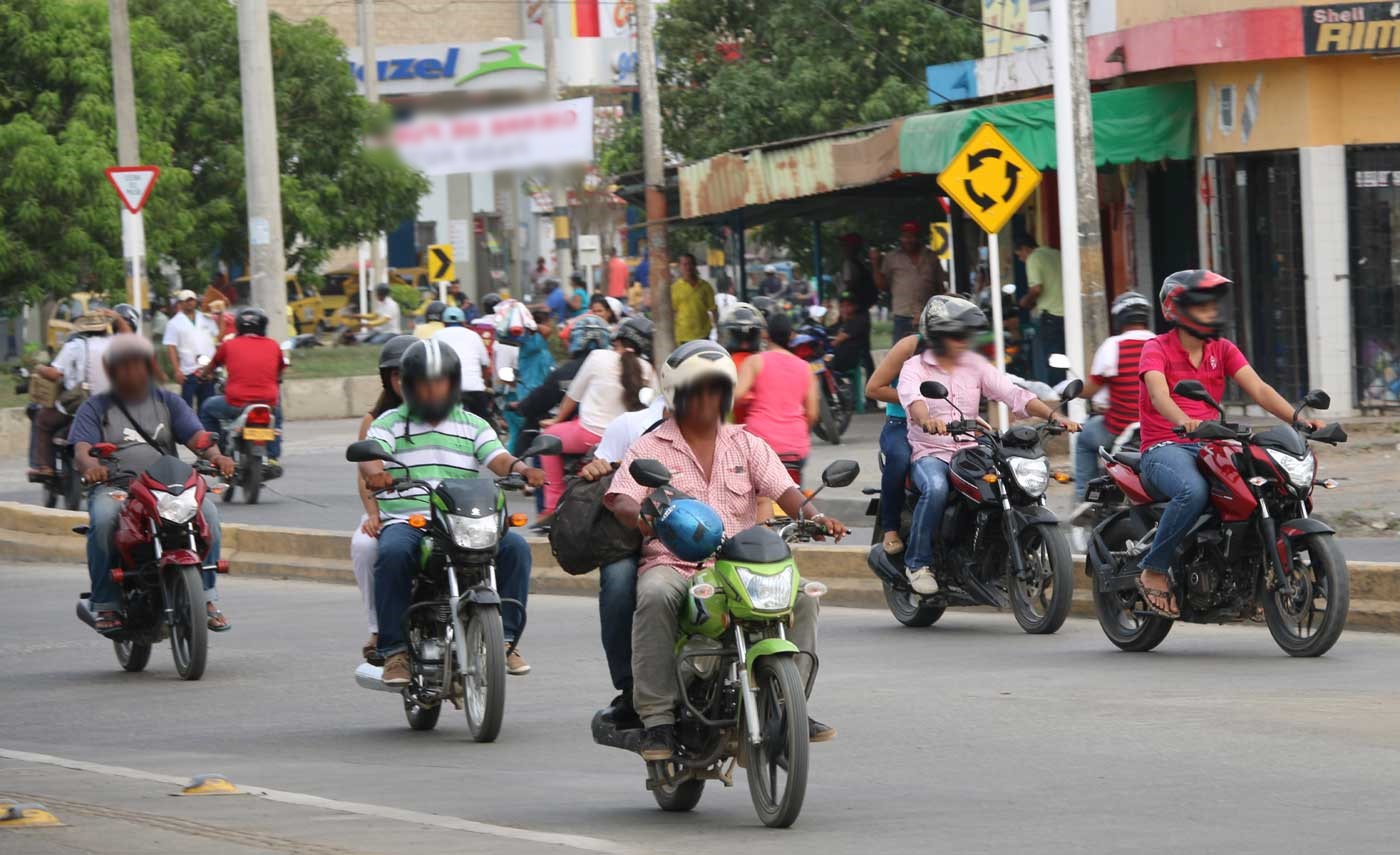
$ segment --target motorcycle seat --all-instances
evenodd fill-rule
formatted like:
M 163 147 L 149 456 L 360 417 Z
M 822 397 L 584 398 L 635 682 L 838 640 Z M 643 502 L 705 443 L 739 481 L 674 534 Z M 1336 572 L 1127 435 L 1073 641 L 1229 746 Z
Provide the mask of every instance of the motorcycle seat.
M 1120 451 L 1113 454 L 1112 458 L 1114 461 L 1127 466 L 1135 471 L 1139 471 L 1142 455 L 1137 452 Z

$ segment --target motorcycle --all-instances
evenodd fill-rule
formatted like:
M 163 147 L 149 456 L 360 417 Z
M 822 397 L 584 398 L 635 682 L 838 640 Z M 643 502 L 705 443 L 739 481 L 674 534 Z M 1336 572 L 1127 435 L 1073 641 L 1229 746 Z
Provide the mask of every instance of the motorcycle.
M 796 663 L 798 648 L 785 637 L 798 593 L 820 598 L 827 586 L 800 578 L 784 537 L 764 526 L 754 526 L 725 539 L 715 554 L 715 566 L 696 573 L 681 614 L 676 671 L 681 700 L 676 719 L 676 752 L 671 760 L 648 762 L 646 786 L 663 812 L 685 812 L 697 806 L 708 779 L 732 787 L 735 764 L 745 767 L 751 799 L 760 820 L 769 827 L 788 827 L 798 818 L 806 792 L 809 744 L 805 686 Z M 664 512 L 673 498 L 690 498 L 669 487 L 671 472 L 657 460 L 639 459 L 628 467 L 633 479 L 652 490 L 641 513 L 652 519 Z M 595 743 L 639 754 L 642 729 L 617 729 L 600 710 L 591 721 Z M 847 460 L 831 463 L 822 474 L 823 486 L 844 487 L 858 476 L 859 464 Z M 821 524 L 795 519 L 784 524 L 809 537 L 821 535 Z M 810 682 L 819 666 L 813 657 Z
M 1195 432 L 1178 434 L 1200 444 L 1196 465 L 1210 483 L 1210 503 L 1177 552 L 1172 590 L 1181 612 L 1175 620 L 1196 623 L 1240 622 L 1255 619 L 1261 609 L 1275 643 L 1291 656 L 1316 657 L 1330 649 L 1343 631 L 1349 605 L 1349 576 L 1345 558 L 1333 539 L 1334 528 L 1311 516 L 1313 487 L 1336 485 L 1316 480 L 1316 460 L 1308 442 L 1345 443 L 1347 434 L 1336 422 L 1318 430 L 1280 425 L 1255 433 L 1245 425 L 1228 423 L 1223 409 L 1197 380 L 1177 382 L 1173 394 L 1213 406 L 1221 420 L 1203 422 Z M 1110 642 L 1131 653 L 1152 650 L 1164 640 L 1175 621 L 1148 610 L 1137 588 L 1137 558 L 1149 548 L 1165 505 L 1145 484 L 1140 475 L 1141 454 L 1102 451 L 1108 474 L 1088 484 L 1086 500 L 1111 509 L 1093 531 L 1086 559 L 1098 621 Z M 1325 391 L 1311 390 L 1294 412 L 1293 422 L 1304 407 L 1327 409 L 1331 400 Z
M 419 479 L 398 479 L 388 491 L 420 490 L 426 513 L 413 515 L 407 523 L 426 532 L 408 609 L 402 616 L 381 616 L 381 620 L 402 619 L 412 679 L 406 688 L 385 686 L 382 667 L 363 662 L 354 672 L 360 687 L 401 694 L 409 727 L 422 732 L 435 728 L 445 700 L 462 709 L 475 742 L 492 742 L 498 737 L 503 722 L 507 651 L 500 608 L 507 604 L 524 612 L 522 603 L 500 597 L 495 588 L 495 558 L 498 544 L 509 528 L 525 525 L 525 514 L 508 514 L 504 491 L 522 489 L 526 482 L 517 473 L 498 478 L 448 479 L 436 482 Z M 345 459 L 355 463 L 379 460 L 396 467 L 409 468 L 371 439 L 349 445 Z M 558 452 L 558 439 L 541 435 L 523 456 Z
M 949 466 L 950 498 L 939 527 L 941 535 L 932 568 L 940 589 L 935 595 L 920 595 L 910 587 L 901 561 L 889 557 L 880 541 L 880 525 L 875 525 L 867 564 L 882 583 L 888 608 L 899 622 L 910 627 L 927 627 L 938 621 L 948 606 L 990 605 L 1000 609 L 1010 606 L 1019 625 L 1029 634 L 1052 634 L 1066 621 L 1072 602 L 1073 566 L 1069 544 L 1056 515 L 1046 507 L 1044 495 L 1053 478 L 1042 444 L 1043 436 L 1063 433 L 1066 429 L 1050 420 L 1038 426 L 1016 425 L 999 434 L 979 419 L 968 419 L 959 411 L 962 418 L 947 425 L 950 435 L 975 439 L 977 445 L 957 451 Z M 899 534 L 907 542 L 912 514 L 918 498 L 912 489 L 908 491 Z M 945 400 L 949 393 L 942 383 L 927 380 L 919 388 L 925 398 Z M 866 514 L 879 519 L 879 488 L 867 488 L 863 492 L 872 497 Z M 1078 395 L 1083 383 L 1073 379 L 1061 396 L 1061 406 Z
M 56 451 L 54 475 L 30 475 L 30 482 L 40 483 L 44 496 L 43 504 L 47 508 L 56 508 L 61 501 L 67 510 L 80 510 L 83 498 L 82 484 L 73 462 L 73 451 L 65 436 L 54 435 L 53 441 Z M 14 371 L 16 377 L 15 394 L 20 395 L 29 394 L 30 371 L 27 367 L 17 366 Z M 26 416 L 32 423 L 40 409 L 39 405 L 32 403 L 26 406 Z
M 828 331 L 816 319 L 797 328 L 789 344 L 789 351 L 808 362 L 814 375 L 818 377 L 821 394 L 819 419 L 812 429 L 817 437 L 833 445 L 840 444 L 842 437 L 848 428 L 855 409 L 855 392 L 849 377 L 836 375 L 828 366 L 826 358 L 830 350 Z
M 251 404 L 244 408 L 238 417 L 224 429 L 223 451 L 235 461 L 236 470 L 222 497 L 224 502 L 232 502 L 237 488 L 243 488 L 245 503 L 257 504 L 263 482 L 280 476 L 281 470 L 266 463 L 266 445 L 276 439 L 276 432 L 273 407 L 266 404 Z
M 178 676 L 187 681 L 199 680 L 205 671 L 208 651 L 208 619 L 201 569 L 227 573 L 229 562 L 205 563 L 212 534 L 199 508 L 210 488 L 204 477 L 217 474 L 212 466 L 202 461 L 193 466 L 167 454 L 133 479 L 127 489 L 112 492 L 113 498 L 123 503 L 115 537 L 118 565 L 109 571 L 122 596 L 123 626 L 118 630 L 102 633 L 113 641 L 116 658 L 124 670 L 137 673 L 147 667 L 153 646 L 168 637 Z M 76 606 L 77 617 L 93 629 L 97 628 L 90 592 L 83 592 Z M 91 453 L 99 459 L 110 459 L 117 449 L 112 443 L 97 443 Z M 90 527 L 81 524 L 72 530 L 86 537 Z

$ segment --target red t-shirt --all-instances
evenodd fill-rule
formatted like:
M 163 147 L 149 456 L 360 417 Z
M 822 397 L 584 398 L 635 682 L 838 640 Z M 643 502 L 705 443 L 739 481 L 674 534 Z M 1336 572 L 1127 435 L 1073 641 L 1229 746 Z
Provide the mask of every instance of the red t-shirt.
M 282 350 L 277 342 L 264 336 L 250 334 L 236 337 L 225 342 L 218 349 L 213 359 L 213 365 L 226 365 L 228 374 L 225 392 L 226 401 L 232 406 L 242 407 L 255 403 L 277 405 L 279 398 L 279 380 L 284 366 Z
M 1173 432 L 1174 425 L 1153 406 L 1144 379 L 1149 371 L 1163 372 L 1170 390 L 1181 380 L 1192 379 L 1200 381 L 1215 400 L 1223 400 L 1227 380 L 1249 364 L 1234 342 L 1220 339 L 1205 342 L 1200 367 L 1193 366 L 1174 329 L 1149 341 L 1143 347 L 1138 363 L 1141 445 L 1144 450 L 1163 442 L 1189 442 Z M 1173 394 L 1172 399 L 1188 417 L 1201 420 L 1217 419 L 1220 415 L 1208 404 L 1185 399 Z

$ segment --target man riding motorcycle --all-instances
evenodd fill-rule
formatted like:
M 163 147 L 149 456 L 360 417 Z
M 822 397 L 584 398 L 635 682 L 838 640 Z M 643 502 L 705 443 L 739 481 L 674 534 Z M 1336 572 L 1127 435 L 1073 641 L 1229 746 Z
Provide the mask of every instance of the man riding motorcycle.
M 93 486 L 89 496 L 88 567 L 90 576 L 92 607 L 97 617 L 96 628 L 103 633 L 121 629 L 120 594 L 110 574 L 115 562 L 113 539 L 122 504 L 112 494 L 164 455 L 175 455 L 178 442 L 217 467 L 226 478 L 234 473 L 234 461 L 223 455 L 187 404 L 180 397 L 153 385 L 155 357 L 152 343 L 133 333 L 113 337 L 103 360 L 111 391 L 91 397 L 76 414 L 69 438 L 75 446 L 75 461 L 84 483 Z M 220 527 L 216 504 L 206 495 L 200 510 L 212 534 L 207 564 L 216 564 L 220 554 Z M 216 606 L 215 572 L 203 571 L 210 630 L 225 631 L 231 626 Z M 90 454 L 94 445 L 105 442 L 116 446 L 116 452 L 109 460 L 100 460 Z
M 265 336 L 269 318 L 260 308 L 248 307 L 238 311 L 235 321 L 236 336 L 221 344 L 209 364 L 200 369 L 200 375 L 208 380 L 218 366 L 225 366 L 227 374 L 224 394 L 207 398 L 198 411 L 205 430 L 213 434 L 222 434 L 222 423 L 237 419 L 246 407 L 253 404 L 265 404 L 273 407 L 277 436 L 268 446 L 266 464 L 276 469 L 279 465 L 283 416 L 279 401 L 281 377 L 286 363 L 279 343 Z M 227 450 L 222 435 L 219 444 Z
M 454 350 L 438 341 L 417 341 L 409 347 L 400 359 L 399 380 L 404 403 L 375 419 L 366 436 L 409 466 L 386 468 L 380 460 L 357 464 L 369 490 L 382 492 L 377 496 L 382 525 L 374 574 L 376 612 L 379 617 L 378 654 L 385 659 L 383 682 L 392 687 L 406 686 L 412 678 L 401 618 L 409 605 L 424 530 L 409 523 L 424 507 L 417 491 L 402 495 L 390 490 L 396 479 L 416 478 L 435 482 L 444 478 L 472 478 L 484 467 L 501 477 L 517 471 L 533 486 L 542 486 L 545 474 L 508 453 L 488 423 L 460 406 L 460 364 Z M 530 546 L 513 530 L 502 537 L 497 550 L 496 585 L 502 596 L 526 605 L 531 568 Z M 521 609 L 505 609 L 503 619 L 508 650 L 522 631 Z M 508 674 L 523 675 L 531 669 L 517 648 L 507 658 Z
M 67 429 L 78 409 L 90 394 L 99 394 L 108 390 L 108 380 L 102 368 L 104 354 L 110 342 L 109 318 L 95 312 L 80 316 L 74 323 L 74 332 L 63 345 L 50 365 L 36 365 L 35 372 L 46 379 L 62 385 L 62 392 L 52 404 L 38 408 L 32 413 L 33 428 L 31 439 L 29 480 L 52 479 L 56 470 L 56 453 L 54 437 L 61 434 Z
M 619 467 L 605 501 L 607 506 L 624 525 L 638 528 L 644 536 L 632 636 L 635 707 L 646 729 L 641 740 L 641 755 L 648 761 L 666 760 L 674 754 L 676 693 L 675 660 L 680 608 L 689 590 L 689 580 L 700 567 L 684 563 L 660 541 L 640 513 L 650 491 L 631 477 L 627 467 L 636 459 L 655 458 L 672 471 L 671 486 L 706 503 L 720 513 L 726 533 L 734 534 L 756 523 L 756 497 L 774 498 L 791 518 L 803 516 L 820 521 L 827 533 L 841 539 L 848 530 L 840 523 L 816 511 L 791 480 L 775 451 L 739 426 L 725 424 L 738 376 L 727 350 L 704 338 L 686 343 L 672 353 L 661 368 L 660 386 L 675 415 L 635 442 Z M 797 595 L 790 638 L 799 648 L 815 656 L 817 602 L 805 594 Z M 835 729 L 809 719 L 810 741 L 826 741 L 835 736 Z M 810 657 L 803 656 L 804 677 L 810 674 Z
M 1174 618 L 1180 613 L 1169 575 L 1178 547 L 1206 508 L 1211 487 L 1196 465 L 1200 444 L 1176 432 L 1193 433 L 1202 423 L 1219 417 L 1211 405 L 1179 396 L 1173 391 L 1178 381 L 1198 379 L 1216 401 L 1223 399 L 1227 377 L 1232 379 L 1252 401 L 1291 426 L 1295 408 L 1270 385 L 1261 379 L 1234 343 L 1221 336 L 1225 326 L 1219 303 L 1228 292 L 1230 280 L 1210 270 L 1199 269 L 1174 272 L 1164 280 L 1159 296 L 1163 318 L 1175 328 L 1148 341 L 1143 347 L 1138 368 L 1141 379 L 1139 388 L 1142 456 L 1140 471 L 1144 484 L 1169 503 L 1160 520 L 1148 551 L 1138 559 L 1139 575 L 1137 587 L 1149 609 L 1163 617 Z M 1322 420 L 1305 420 L 1310 427 L 1319 430 L 1325 426 Z

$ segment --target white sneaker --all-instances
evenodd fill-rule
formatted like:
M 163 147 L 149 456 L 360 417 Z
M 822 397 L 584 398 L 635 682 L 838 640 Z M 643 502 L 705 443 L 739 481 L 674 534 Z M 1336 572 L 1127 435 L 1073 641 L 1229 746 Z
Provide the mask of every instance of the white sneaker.
M 906 570 L 906 575 L 912 589 L 917 593 L 923 595 L 929 595 L 936 594 L 939 590 L 939 586 L 934 575 L 928 567 L 923 567 L 916 570 Z

